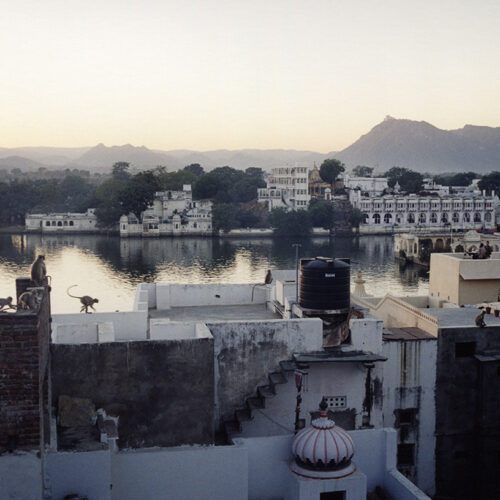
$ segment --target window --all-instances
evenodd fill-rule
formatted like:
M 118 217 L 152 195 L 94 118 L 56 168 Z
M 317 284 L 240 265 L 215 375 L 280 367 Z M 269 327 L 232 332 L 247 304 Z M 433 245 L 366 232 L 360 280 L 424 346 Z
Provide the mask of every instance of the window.
M 490 222 L 492 217 L 491 218 L 491 213 L 489 212 L 488 211 L 485 215 L 485 220 L 486 222 Z
M 337 491 L 335 492 L 326 492 L 320 493 L 320 500 L 345 500 L 346 498 L 346 491 Z
M 425 224 L 427 221 L 426 214 L 424 213 L 420 213 L 419 216 L 419 223 L 421 223 Z
M 476 212 L 475 214 L 474 212 L 474 222 L 481 222 L 481 214 Z
M 52 226 L 56 226 L 56 221 L 52 221 Z
M 465 212 L 463 216 L 463 218 L 464 222 L 465 222 L 469 223 L 470 221 L 470 213 L 466 212 Z
M 58 227 L 62 227 L 62 221 L 58 221 L 57 225 Z
M 414 455 L 415 443 L 399 443 L 397 451 L 397 466 L 414 466 Z
M 73 221 L 69 221 L 69 226 L 74 226 L 74 222 Z
M 389 224 L 391 223 L 392 219 L 392 215 L 388 213 L 387 212 L 384 216 L 384 223 Z
M 68 225 L 68 221 L 64 221 L 64 226 L 67 226 Z
M 455 345 L 455 358 L 471 357 L 474 356 L 475 352 L 476 342 L 471 341 L 473 342 L 456 342 Z
M 46 221 L 46 224 L 44 225 L 49 226 L 51 225 L 50 222 L 51 221 Z
M 448 223 L 448 214 L 446 213 L 442 213 L 441 220 L 442 223 Z
M 369 220 L 369 215 L 367 213 L 363 213 L 363 224 L 368 224 Z
M 431 223 L 437 223 L 437 214 L 433 212 L 432 214 L 431 212 Z
M 411 214 L 408 214 L 408 218 L 407 219 L 408 223 L 412 224 L 415 223 L 415 217 L 413 213 L 409 213 Z
M 417 408 L 410 408 L 406 409 L 398 409 L 394 411 L 396 419 L 395 426 L 397 428 L 405 426 L 414 426 L 416 423 L 416 417 L 418 410 Z
M 373 216 L 373 220 L 374 224 L 380 224 L 380 219 L 381 221 L 380 214 L 376 213 L 375 213 Z
M 126 225 L 124 223 L 122 226 L 123 231 L 124 230 L 126 229 Z

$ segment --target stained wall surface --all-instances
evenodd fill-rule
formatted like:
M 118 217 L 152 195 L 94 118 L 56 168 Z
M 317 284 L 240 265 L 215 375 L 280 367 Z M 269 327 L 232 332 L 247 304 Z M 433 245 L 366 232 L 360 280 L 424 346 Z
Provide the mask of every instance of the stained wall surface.
M 52 345 L 52 401 L 56 408 L 59 395 L 92 399 L 97 408 L 104 408 L 109 415 L 119 416 L 119 448 L 157 446 L 172 446 L 195 443 L 208 444 L 213 443 L 214 425 L 213 411 L 214 389 L 213 338 L 196 339 L 128 342 L 118 342 L 99 344 Z

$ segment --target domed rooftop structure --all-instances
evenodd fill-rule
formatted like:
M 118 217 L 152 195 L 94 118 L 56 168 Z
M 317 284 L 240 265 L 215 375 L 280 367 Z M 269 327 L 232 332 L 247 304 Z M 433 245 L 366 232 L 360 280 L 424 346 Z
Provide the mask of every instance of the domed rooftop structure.
M 349 434 L 332 420 L 328 418 L 327 405 L 324 397 L 320 404 L 320 417 L 312 421 L 311 425 L 297 433 L 293 441 L 292 450 L 295 460 L 292 466 L 292 471 L 296 474 L 309 478 L 326 479 L 334 479 L 344 477 L 353 473 L 356 469 L 352 459 L 354 452 L 354 444 Z

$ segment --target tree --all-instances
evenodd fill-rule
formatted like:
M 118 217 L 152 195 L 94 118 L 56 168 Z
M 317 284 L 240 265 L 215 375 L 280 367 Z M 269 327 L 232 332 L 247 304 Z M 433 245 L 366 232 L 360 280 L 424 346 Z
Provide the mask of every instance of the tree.
M 339 174 L 345 171 L 345 167 L 343 163 L 336 159 L 325 159 L 321 165 L 319 172 L 320 176 L 324 182 L 329 182 L 332 186 Z
M 435 183 L 446 186 L 469 186 L 473 180 L 479 177 L 476 173 L 472 172 L 460 172 L 462 173 L 451 174 L 453 173 L 436 175 L 433 179 Z
M 332 202 L 320 199 L 313 199 L 310 203 L 308 210 L 311 220 L 313 227 L 322 227 L 325 229 L 332 229 L 334 225 L 334 206 Z
M 192 185 L 197 181 L 198 177 L 193 173 L 184 169 L 174 172 L 166 172 L 161 170 L 157 170 L 158 174 L 157 176 L 160 187 L 160 189 L 165 190 L 170 190 L 179 191 L 183 189 L 183 186 L 187 184 Z
M 288 237 L 295 236 L 306 237 L 312 232 L 312 223 L 309 213 L 305 210 L 288 211 L 284 208 L 275 208 L 270 212 L 269 220 L 274 230 L 274 234 L 281 237 Z
M 221 230 L 227 232 L 236 227 L 237 227 L 238 223 L 235 215 L 236 207 L 231 204 L 227 204 L 221 203 L 219 204 L 215 204 L 212 209 L 212 222 L 214 230 L 217 231 Z
M 495 171 L 483 176 L 479 182 L 478 186 L 480 190 L 486 190 L 490 194 L 493 189 L 496 193 L 500 192 L 500 171 Z
M 119 221 L 120 216 L 126 214 L 121 204 L 121 199 L 122 191 L 127 187 L 127 180 L 119 179 L 112 177 L 98 186 L 91 201 L 91 205 L 96 206 L 96 215 L 98 220 L 98 224 L 100 227 L 109 228 L 116 226 Z
M 263 168 L 253 167 L 249 167 L 245 170 L 245 174 L 246 174 L 249 176 L 254 177 L 259 179 L 263 179 L 263 175 L 264 173 L 262 169 Z
M 359 232 L 359 226 L 363 220 L 364 218 L 363 214 L 360 209 L 356 208 L 353 208 L 351 212 L 349 217 L 349 221 L 352 227 L 356 228 L 356 231 Z
M 373 167 L 358 165 L 352 170 L 352 174 L 355 176 L 360 177 L 371 177 L 374 169 Z
M 116 162 L 112 167 L 112 177 L 118 180 L 125 180 L 129 179 L 131 175 L 128 171 L 129 170 L 130 164 L 126 162 Z
M 160 189 L 160 185 L 158 179 L 152 171 L 144 171 L 135 175 L 129 180 L 124 188 L 119 193 L 119 200 L 123 214 L 133 213 L 139 220 L 142 213 L 153 202 L 155 193 Z
M 199 177 L 205 173 L 203 167 L 201 167 L 201 165 L 197 163 L 193 163 L 184 167 L 183 171 L 188 172 L 196 176 L 197 177 Z
M 388 185 L 392 188 L 397 183 L 399 184 L 402 190 L 408 193 L 416 193 L 421 191 L 423 182 L 423 175 L 419 173 L 403 167 L 393 167 L 383 175 L 388 178 Z

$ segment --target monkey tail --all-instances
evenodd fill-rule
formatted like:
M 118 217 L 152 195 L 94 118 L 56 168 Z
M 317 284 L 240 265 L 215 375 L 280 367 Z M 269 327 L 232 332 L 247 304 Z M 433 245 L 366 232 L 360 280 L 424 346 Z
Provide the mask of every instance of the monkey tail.
M 78 285 L 73 285 L 69 287 L 68 286 L 67 292 L 68 296 L 69 296 L 73 298 L 81 299 L 81 297 L 72 295 L 69 292 L 69 290 L 74 287 Z

